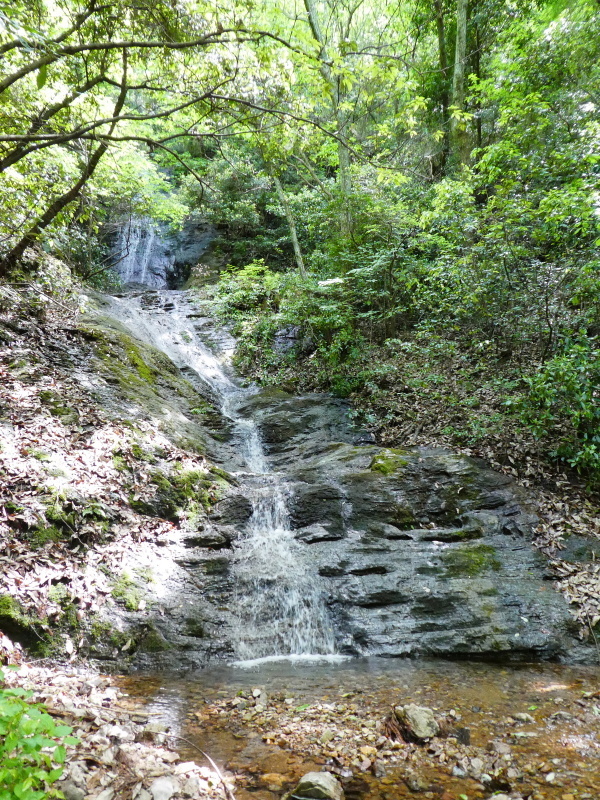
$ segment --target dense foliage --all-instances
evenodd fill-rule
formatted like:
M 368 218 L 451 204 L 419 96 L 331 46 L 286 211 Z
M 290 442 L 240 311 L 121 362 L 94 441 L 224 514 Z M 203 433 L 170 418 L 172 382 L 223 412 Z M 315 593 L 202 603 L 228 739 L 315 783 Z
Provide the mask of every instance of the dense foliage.
M 68 726 L 60 725 L 38 705 L 27 702 L 32 693 L 20 688 L 1 688 L 4 681 L 4 675 L 0 669 L 0 800 L 40 800 L 44 797 L 60 796 L 58 792 L 52 789 L 52 785 L 59 779 L 63 771 L 62 765 L 66 756 L 65 744 L 77 742 L 70 736 L 72 729 Z
M 3 19 L 4 82 L 0 83 L 0 181 L 4 199 L 0 228 L 4 272 L 16 266 L 25 247 L 41 245 L 60 255 L 90 280 L 111 266 L 106 233 L 127 214 L 145 215 L 177 226 L 191 210 L 215 222 L 221 234 L 212 252 L 224 269 L 218 293 L 221 313 L 235 320 L 241 337 L 237 361 L 248 372 L 265 380 L 353 395 L 374 427 L 383 429 L 423 414 L 416 397 L 451 411 L 429 428 L 458 444 L 473 446 L 504 429 L 531 431 L 548 459 L 580 471 L 592 485 L 600 478 L 600 415 L 598 409 L 600 310 L 600 13 L 592 0 L 565 3 L 540 0 L 414 0 L 396 7 L 374 0 L 350 4 L 340 0 L 207 4 L 200 1 L 130 6 L 120 0 L 100 6 L 75 0 L 39 0 L 33 5 L 16 4 Z

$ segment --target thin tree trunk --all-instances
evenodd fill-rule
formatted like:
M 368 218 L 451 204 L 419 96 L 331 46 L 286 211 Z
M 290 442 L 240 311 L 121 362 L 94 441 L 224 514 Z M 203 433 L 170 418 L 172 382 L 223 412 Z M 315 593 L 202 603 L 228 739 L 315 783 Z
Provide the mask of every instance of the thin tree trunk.
M 457 0 L 457 26 L 454 70 L 452 90 L 452 105 L 460 111 L 465 111 L 465 81 L 467 38 L 468 0 Z M 451 125 L 451 140 L 454 153 L 459 162 L 463 164 L 468 162 L 468 134 L 465 128 L 465 124 L 453 118 Z
M 340 87 L 330 67 L 327 51 L 326 40 L 321 29 L 318 14 L 314 0 L 304 0 L 304 5 L 308 15 L 309 24 L 313 37 L 320 47 L 319 58 L 321 75 L 330 87 L 330 92 L 332 109 L 336 122 L 338 137 L 343 135 L 344 121 L 340 106 Z M 352 223 L 350 210 L 348 202 L 351 190 L 350 153 L 342 141 L 338 141 L 338 183 L 342 198 L 342 211 L 340 219 L 340 226 L 342 234 L 346 237 L 351 237 Z
M 478 80 L 481 80 L 481 66 L 480 62 L 481 40 L 479 26 L 476 24 L 475 31 L 475 47 L 473 69 Z M 483 146 L 482 135 L 481 104 L 478 99 L 476 106 L 476 124 L 477 146 L 479 149 Z
M 441 96 L 443 128 L 444 137 L 442 141 L 442 150 L 439 169 L 442 174 L 445 172 L 446 164 L 450 150 L 450 120 L 449 109 L 450 101 L 448 64 L 446 44 L 445 21 L 443 8 L 441 0 L 434 0 L 438 41 L 438 56 L 442 82 L 442 87 Z
M 294 217 L 285 191 L 277 175 L 270 169 L 271 174 L 276 190 L 279 199 L 283 207 L 289 229 L 296 262 L 300 273 L 304 276 L 307 275 L 299 242 Z

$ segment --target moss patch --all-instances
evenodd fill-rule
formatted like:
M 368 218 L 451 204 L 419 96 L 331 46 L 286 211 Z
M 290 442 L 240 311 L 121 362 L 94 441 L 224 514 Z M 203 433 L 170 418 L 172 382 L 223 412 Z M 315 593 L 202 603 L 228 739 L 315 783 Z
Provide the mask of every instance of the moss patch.
M 18 601 L 9 595 L 0 595 L 0 630 L 10 638 L 30 648 L 41 645 L 44 640 L 41 622 L 28 615 Z
M 114 583 L 111 593 L 113 598 L 124 606 L 129 611 L 137 611 L 142 597 L 142 593 L 140 589 L 127 573 L 123 573 Z
M 176 522 L 184 511 L 189 511 L 198 514 L 200 509 L 209 510 L 219 497 L 221 493 L 220 488 L 221 482 L 225 479 L 216 480 L 211 473 L 207 473 L 197 470 L 174 469 L 169 475 L 160 470 L 155 470 L 149 474 L 149 482 L 158 488 L 153 498 L 145 499 L 130 498 L 130 505 L 136 512 L 151 516 L 155 516 Z
M 499 571 L 502 565 L 497 556 L 496 550 L 492 545 L 479 544 L 474 546 L 456 548 L 442 554 L 442 560 L 446 568 L 445 577 L 473 577 L 488 571 Z
M 171 646 L 157 629 L 153 627 L 149 627 L 149 628 L 139 643 L 139 648 L 142 652 L 153 653 L 163 652 L 172 649 Z
M 407 451 L 399 449 L 390 449 L 384 450 L 373 457 L 369 468 L 373 471 L 378 472 L 386 476 L 394 473 L 407 466 L 409 460 L 407 457 Z
M 48 409 L 52 415 L 60 419 L 66 424 L 76 423 L 79 419 L 79 414 L 77 410 L 66 403 L 64 399 L 57 392 L 49 390 L 41 390 L 38 395 L 40 400 Z
M 413 512 L 409 507 L 398 504 L 394 507 L 393 515 L 390 519 L 390 521 L 394 526 L 400 530 L 410 530 L 419 526 L 417 521 Z

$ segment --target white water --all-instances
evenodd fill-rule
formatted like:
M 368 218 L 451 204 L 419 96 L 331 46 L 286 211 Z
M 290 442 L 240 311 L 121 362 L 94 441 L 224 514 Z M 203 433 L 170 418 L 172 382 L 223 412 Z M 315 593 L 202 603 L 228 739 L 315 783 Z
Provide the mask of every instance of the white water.
M 239 414 L 237 410 L 257 390 L 241 388 L 228 367 L 234 342 L 228 335 L 220 336 L 216 354 L 207 343 L 215 344 L 214 332 L 197 322 L 198 311 L 186 293 L 162 291 L 138 296 L 111 299 L 110 314 L 128 328 L 134 336 L 162 350 L 180 368 L 192 369 L 234 425 L 247 470 L 239 475 L 254 511 L 235 544 L 233 564 L 234 580 L 234 630 L 235 656 L 241 661 L 278 657 L 303 657 L 335 654 L 334 632 L 323 599 L 318 576 L 310 569 L 301 546 L 295 540 L 288 519 L 285 476 L 271 471 L 262 444 L 259 431 L 254 421 Z
M 167 284 L 167 273 L 173 267 L 174 259 L 165 248 L 163 240 L 157 234 L 154 224 L 147 220 L 140 218 L 132 217 L 120 228 L 119 233 L 114 249 L 117 270 L 124 284 L 142 284 L 151 288 L 164 288 Z

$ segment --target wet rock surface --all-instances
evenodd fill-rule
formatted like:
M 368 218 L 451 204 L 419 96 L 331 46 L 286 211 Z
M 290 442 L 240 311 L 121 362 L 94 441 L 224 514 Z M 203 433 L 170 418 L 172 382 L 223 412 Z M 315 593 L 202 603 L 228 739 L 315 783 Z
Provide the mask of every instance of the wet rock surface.
M 152 324 L 175 332 L 182 345 L 197 334 L 215 357 L 196 369 L 133 336 L 122 320 L 131 312 L 129 300 L 95 297 L 77 332 L 54 337 L 52 347 L 41 344 L 37 362 L 25 376 L 14 376 L 13 421 L 2 429 L 8 442 L 1 460 L 15 485 L 67 487 L 68 501 L 52 529 L 43 515 L 57 503 L 33 496 L 39 507 L 14 512 L 10 525 L 36 531 L 41 518 L 52 536 L 80 529 L 93 544 L 81 565 L 72 546 L 48 541 L 47 551 L 63 553 L 71 566 L 58 571 L 52 581 L 66 581 L 79 613 L 101 613 L 87 631 L 71 638 L 85 655 L 132 668 L 193 668 L 234 655 L 235 557 L 252 517 L 251 493 L 270 488 L 263 475 L 248 475 L 242 446 L 230 418 L 217 406 L 212 386 L 233 345 L 230 336 L 217 328 L 203 309 L 178 293 L 155 291 L 136 295 L 133 306 L 151 314 Z M 533 519 L 524 495 L 507 476 L 491 471 L 482 462 L 435 448 L 381 449 L 352 424 L 347 403 L 324 395 L 295 397 L 278 390 L 243 391 L 236 412 L 258 423 L 268 461 L 281 478 L 297 554 L 308 566 L 333 624 L 337 651 L 350 655 L 474 657 L 499 660 L 592 659 L 595 654 L 577 640 L 565 600 L 554 590 L 546 559 L 530 546 Z M 61 597 L 47 586 L 34 600 L 45 613 L 60 613 Z M 574 538 L 571 549 L 575 558 L 594 558 L 593 547 Z M 4 590 L 10 593 L 30 567 L 18 565 Z M 13 627 L 23 626 L 23 614 L 0 608 Z M 43 558 L 35 569 L 45 570 Z
M 276 390 L 260 391 L 243 409 L 258 420 L 269 459 L 287 477 L 289 517 L 297 540 L 305 549 L 335 623 L 338 651 L 348 654 L 396 656 L 432 654 L 499 659 L 526 659 L 587 658 L 590 652 L 579 644 L 564 600 L 553 590 L 545 559 L 530 544 L 535 517 L 527 510 L 526 498 L 508 477 L 491 471 L 483 462 L 436 448 L 386 449 L 356 442 L 361 436 L 347 420 L 347 406 L 340 401 L 315 394 L 296 399 Z M 250 510 L 244 505 L 243 484 L 237 497 L 225 500 L 215 512 L 215 522 L 225 522 L 241 532 Z M 227 574 L 224 570 L 223 594 L 227 596 Z
M 500 659 L 589 659 L 590 649 L 579 644 L 564 599 L 553 589 L 545 558 L 530 546 L 535 518 L 527 509 L 526 497 L 507 476 L 491 471 L 483 462 L 436 448 L 395 449 L 376 447 L 351 423 L 347 402 L 317 394 L 295 397 L 275 389 L 261 389 L 245 399 L 236 412 L 258 423 L 266 454 L 273 469 L 284 476 L 290 524 L 317 581 L 333 621 L 338 651 L 354 655 L 401 656 L 423 654 Z M 232 566 L 238 540 L 245 534 L 252 512 L 240 449 L 227 419 L 221 415 L 221 423 L 197 419 L 203 448 L 227 470 L 240 475 L 213 508 L 203 529 L 183 538 L 173 535 L 168 554 L 180 568 L 167 581 L 171 611 L 153 622 L 169 645 L 169 654 L 156 653 L 157 663 L 191 664 L 202 649 L 204 661 L 213 654 L 232 652 L 231 627 L 235 591 Z M 232 343 L 200 314 L 190 320 L 216 354 L 225 352 Z M 168 295 L 152 291 L 141 296 L 141 307 L 168 314 Z M 186 383 L 210 398 L 205 377 L 185 368 Z M 195 613 L 204 636 L 193 644 L 185 637 Z M 183 628 L 177 617 L 178 607 L 186 607 L 186 621 Z M 220 632 L 218 644 L 210 638 L 215 624 Z M 152 657 L 147 651 L 139 663 L 149 666 Z M 189 427 L 190 413 L 181 415 Z

